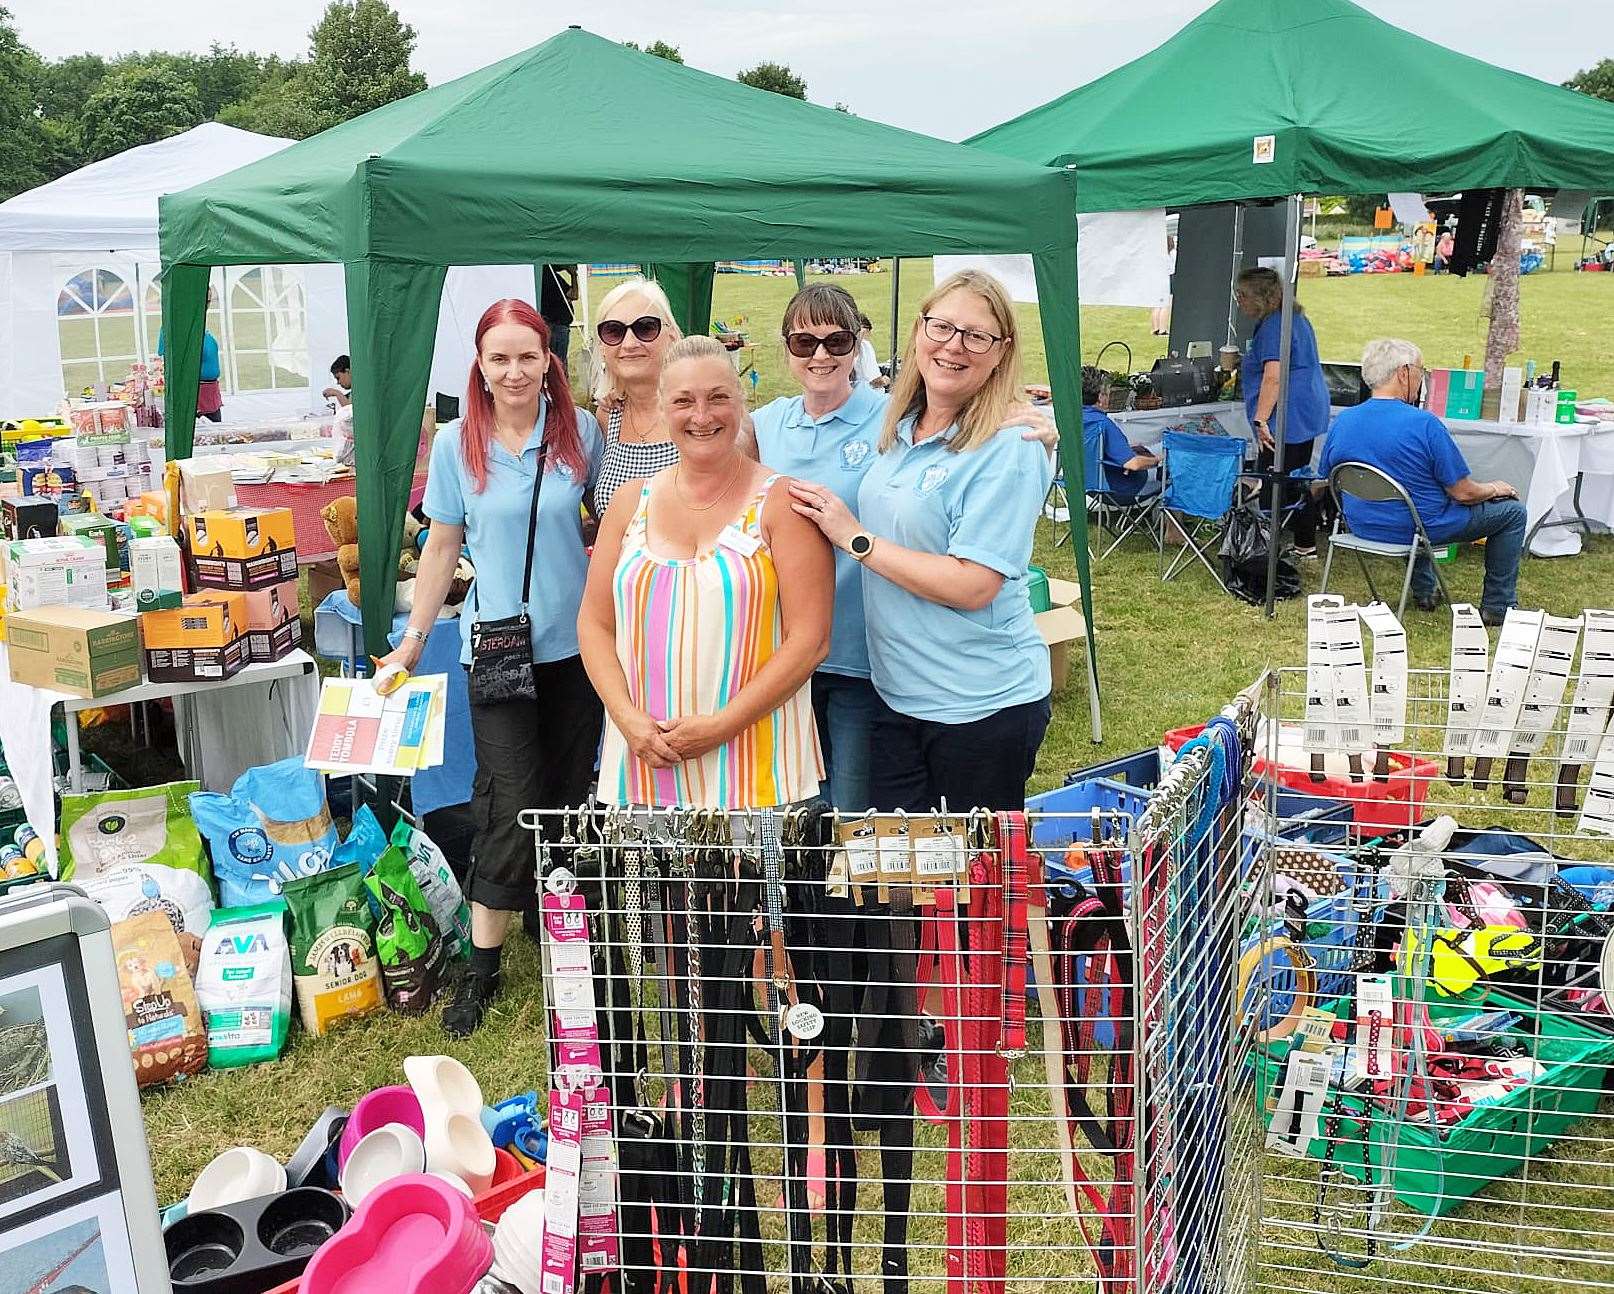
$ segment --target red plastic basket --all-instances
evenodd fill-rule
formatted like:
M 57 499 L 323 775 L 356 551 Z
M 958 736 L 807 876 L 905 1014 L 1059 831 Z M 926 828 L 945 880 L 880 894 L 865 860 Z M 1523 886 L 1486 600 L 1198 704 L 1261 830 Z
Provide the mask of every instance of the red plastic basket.
M 1370 774 L 1362 783 L 1334 777 L 1314 780 L 1309 770 L 1281 764 L 1277 771 L 1278 782 L 1288 789 L 1350 802 L 1356 826 L 1377 832 L 1400 830 L 1421 823 L 1430 783 L 1442 775 L 1438 764 L 1393 751 L 1389 753 L 1390 771 L 1385 782 L 1374 781 Z M 1174 752 L 1203 730 L 1203 724 L 1167 731 L 1162 742 Z M 1269 773 L 1267 761 L 1258 757 L 1255 765 L 1258 776 Z
M 503 1184 L 493 1186 L 475 1198 L 473 1202 L 479 1216 L 486 1222 L 497 1222 L 509 1206 L 532 1190 L 543 1185 L 545 1178 L 545 1168 L 541 1165 Z M 302 1283 L 300 1278 L 271 1290 L 268 1294 L 297 1294 Z

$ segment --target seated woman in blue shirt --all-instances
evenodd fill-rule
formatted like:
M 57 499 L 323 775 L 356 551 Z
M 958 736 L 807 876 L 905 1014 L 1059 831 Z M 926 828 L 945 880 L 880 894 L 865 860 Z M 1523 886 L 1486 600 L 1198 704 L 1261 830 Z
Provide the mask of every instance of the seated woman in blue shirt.
M 855 513 L 862 479 L 879 457 L 876 450 L 888 409 L 887 394 L 858 379 L 858 338 L 865 319 L 853 297 L 841 286 L 815 282 L 798 291 L 786 306 L 781 326 L 790 375 L 801 388 L 801 395 L 778 397 L 752 414 L 758 457 L 768 466 L 829 491 Z M 813 676 L 812 699 L 827 772 L 827 794 L 837 808 L 860 812 L 871 806 L 869 781 L 872 758 L 872 725 L 880 704 L 872 684 L 864 618 L 863 572 L 858 560 L 843 550 L 836 555 L 836 589 L 830 653 Z M 1057 445 L 1057 432 L 1049 418 L 1018 402 L 1005 412 L 1005 424 L 1031 428 L 1025 432 L 1051 449 Z
M 1034 623 L 1025 581 L 1037 518 L 1052 478 L 1052 462 L 1042 446 L 1004 418 L 1022 388 L 1014 309 L 1003 285 L 986 273 L 964 272 L 946 278 L 925 300 L 914 324 L 878 441 L 878 455 L 862 477 L 856 515 L 834 491 L 805 481 L 792 485 L 799 510 L 816 521 L 830 542 L 864 566 L 863 592 L 870 670 L 880 705 L 873 724 L 874 763 L 869 786 L 875 809 L 913 811 L 1023 808 L 1025 788 L 1050 717 L 1050 655 Z
M 1129 444 L 1121 428 L 1105 413 L 1096 407 L 1102 384 L 1100 370 L 1093 366 L 1084 366 L 1082 374 L 1083 432 L 1086 461 L 1096 461 L 1103 467 L 1103 481 L 1086 481 L 1088 490 L 1101 490 L 1121 503 L 1131 503 L 1146 493 L 1158 493 L 1158 483 L 1152 480 L 1149 470 L 1159 465 L 1159 458 L 1142 447 Z
M 1258 469 L 1269 472 L 1275 463 L 1275 443 L 1270 425 L 1277 408 L 1280 373 L 1282 282 L 1276 271 L 1263 267 L 1247 269 L 1238 276 L 1235 294 L 1241 312 L 1259 321 L 1240 365 L 1246 415 L 1259 445 Z M 1293 314 L 1285 429 L 1284 470 L 1289 475 L 1311 464 L 1318 441 L 1329 428 L 1330 400 L 1313 327 L 1297 300 Z M 1317 508 L 1308 487 L 1298 483 L 1285 489 L 1286 502 L 1298 498 L 1304 501 L 1289 519 L 1298 557 L 1316 557 Z
M 1380 470 L 1405 488 L 1432 542 L 1439 544 L 1487 539 L 1481 614 L 1486 625 L 1499 625 L 1516 599 L 1516 584 L 1526 527 L 1526 511 L 1513 486 L 1504 481 L 1478 482 L 1471 479 L 1466 461 L 1440 418 L 1416 406 L 1425 375 L 1420 350 L 1409 341 L 1378 338 L 1368 343 L 1362 357 L 1362 379 L 1372 390 L 1372 399 L 1340 412 L 1329 435 L 1319 469 L 1325 477 L 1340 463 L 1360 461 Z M 1351 532 L 1361 538 L 1405 544 L 1413 537 L 1411 516 L 1400 502 L 1370 502 L 1343 495 L 1341 504 Z M 1427 612 L 1436 606 L 1437 579 L 1427 556 L 1420 556 L 1414 568 L 1412 585 L 1417 607 Z

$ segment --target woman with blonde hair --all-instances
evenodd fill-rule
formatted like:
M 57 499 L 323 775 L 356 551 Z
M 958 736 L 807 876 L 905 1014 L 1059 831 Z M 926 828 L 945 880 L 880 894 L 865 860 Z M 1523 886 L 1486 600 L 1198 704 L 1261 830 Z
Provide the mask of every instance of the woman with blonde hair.
M 871 677 L 881 705 L 874 719 L 870 792 L 875 809 L 926 812 L 946 805 L 953 810 L 1023 808 L 1025 786 L 1050 717 L 1049 653 L 1034 623 L 1025 581 L 1035 527 L 1054 470 L 1046 451 L 1006 417 L 1022 390 L 1014 308 L 1004 286 L 987 274 L 968 270 L 946 278 L 923 302 L 893 387 L 875 461 L 860 483 L 856 517 L 831 488 L 802 481 L 790 486 L 798 512 L 814 521 L 833 545 L 861 563 Z
M 663 360 L 669 346 L 683 337 L 664 291 L 656 281 L 634 275 L 610 290 L 600 303 L 595 332 L 598 343 L 592 393 L 605 437 L 605 450 L 593 492 L 596 514 L 603 517 L 617 489 L 628 480 L 649 478 L 677 462 L 678 452 L 662 416 L 658 386 Z
M 834 583 L 832 553 L 817 529 L 793 511 L 785 479 L 752 459 L 740 443 L 745 403 L 737 374 L 720 342 L 694 335 L 668 346 L 659 386 L 667 427 L 679 457 L 674 464 L 619 491 L 601 523 L 577 625 L 583 663 L 606 708 L 607 720 L 597 792 L 602 803 L 633 806 L 744 809 L 780 806 L 816 798 L 823 772 L 808 682 L 828 650 Z

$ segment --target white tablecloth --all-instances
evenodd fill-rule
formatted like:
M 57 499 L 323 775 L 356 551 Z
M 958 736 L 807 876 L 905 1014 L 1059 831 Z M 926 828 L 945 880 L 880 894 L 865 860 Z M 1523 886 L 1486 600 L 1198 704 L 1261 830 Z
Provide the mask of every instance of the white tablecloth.
M 1614 530 L 1614 421 L 1586 424 L 1540 426 L 1444 419 L 1476 480 L 1503 479 L 1514 486 L 1525 504 L 1529 523 L 1571 516 L 1576 473 L 1584 473 L 1580 510 L 1598 527 Z M 1242 402 L 1219 402 L 1168 409 L 1120 412 L 1112 415 L 1131 443 L 1157 448 L 1164 430 L 1211 417 L 1225 433 L 1251 438 Z M 1580 534 L 1574 527 L 1539 531 L 1531 543 L 1531 551 L 1539 555 L 1565 555 L 1580 551 Z

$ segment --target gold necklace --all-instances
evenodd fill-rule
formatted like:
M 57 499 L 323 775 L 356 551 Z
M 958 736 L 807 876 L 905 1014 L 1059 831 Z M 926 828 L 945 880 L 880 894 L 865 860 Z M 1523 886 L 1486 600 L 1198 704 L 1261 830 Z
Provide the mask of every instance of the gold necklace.
M 691 503 L 681 486 L 680 476 L 682 463 L 675 465 L 673 481 L 674 490 L 683 504 L 693 512 L 702 513 L 710 511 L 727 496 L 745 463 L 743 456 L 736 455 L 735 467 L 719 493 L 709 502 L 703 505 Z
M 622 431 L 621 439 L 626 443 L 637 444 L 653 443 L 646 438 L 646 434 L 635 418 L 632 405 L 624 398 L 623 406 Z M 656 419 L 652 418 L 652 428 Z

